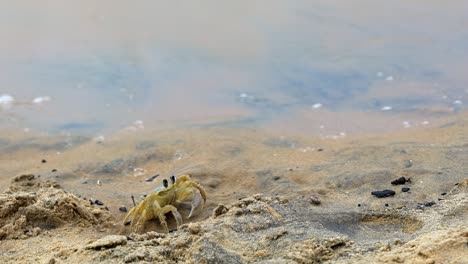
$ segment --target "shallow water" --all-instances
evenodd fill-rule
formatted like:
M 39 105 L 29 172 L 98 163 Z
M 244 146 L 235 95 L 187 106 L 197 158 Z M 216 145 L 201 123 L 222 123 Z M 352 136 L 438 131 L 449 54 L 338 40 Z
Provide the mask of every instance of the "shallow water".
M 157 128 L 169 125 L 239 126 L 264 129 L 275 132 L 312 134 L 327 137 L 338 137 L 356 133 L 393 131 L 412 127 L 437 125 L 452 119 L 465 108 L 468 78 L 464 69 L 468 69 L 468 19 L 466 12 L 468 5 L 465 1 L 417 1 L 409 3 L 401 0 L 388 2 L 363 1 L 358 5 L 336 1 L 298 1 L 290 2 L 257 0 L 226 3 L 208 1 L 187 3 L 156 1 L 144 1 L 137 5 L 119 1 L 82 2 L 65 4 L 59 1 L 0 4 L 0 30 L 3 40 L 0 44 L 0 95 L 9 95 L 15 101 L 1 100 L 0 128 L 95 136 L 112 134 L 123 129 Z

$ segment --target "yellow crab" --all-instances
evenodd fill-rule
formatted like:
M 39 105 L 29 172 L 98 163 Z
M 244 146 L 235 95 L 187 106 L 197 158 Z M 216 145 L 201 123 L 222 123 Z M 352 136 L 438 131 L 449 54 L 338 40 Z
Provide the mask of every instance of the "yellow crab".
M 165 214 L 171 212 L 177 222 L 177 226 L 179 226 L 183 223 L 181 214 L 178 212 L 177 207 L 183 203 L 190 201 L 191 205 L 191 209 L 188 218 L 190 218 L 195 210 L 200 204 L 203 198 L 203 203 L 206 203 L 206 194 L 204 189 L 200 185 L 193 181 L 191 179 L 189 175 L 183 175 L 176 179 L 174 175 L 170 177 L 170 184 L 167 179 L 163 179 L 163 185 L 155 189 L 155 192 L 149 195 L 136 206 L 130 210 L 124 220 L 124 226 L 130 219 L 132 231 L 136 231 L 141 230 L 145 222 L 153 219 L 158 218 L 164 229 L 168 232 L 168 228 Z

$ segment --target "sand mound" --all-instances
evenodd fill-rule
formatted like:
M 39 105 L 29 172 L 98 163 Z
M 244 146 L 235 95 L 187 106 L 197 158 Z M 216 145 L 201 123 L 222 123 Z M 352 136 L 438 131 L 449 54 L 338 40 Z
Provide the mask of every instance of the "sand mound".
M 258 195 L 242 199 L 237 202 L 227 206 L 221 205 L 213 211 L 213 216 L 201 222 L 182 225 L 176 232 L 167 234 L 155 232 L 140 234 L 131 233 L 128 237 L 122 236 L 109 236 L 91 242 L 74 253 L 67 256 L 67 261 L 84 261 L 91 263 L 102 261 L 110 261 L 130 263 L 244 263 L 252 261 L 275 261 L 281 263 L 313 263 L 336 258 L 346 253 L 352 242 L 339 234 L 328 230 L 317 224 L 307 222 L 300 214 L 296 220 L 291 219 L 298 209 L 304 211 L 312 205 L 291 203 L 285 199 L 278 197 L 273 198 Z
M 109 220 L 111 216 L 109 212 L 103 208 L 91 206 L 87 201 L 79 198 L 74 195 L 66 193 L 57 183 L 49 181 L 43 181 L 33 175 L 22 175 L 13 179 L 12 183 L 9 189 L 6 193 L 0 194 L 0 239 L 19 239 L 37 235 L 43 230 L 47 230 L 66 225 L 87 226 L 104 224 Z
M 390 251 L 377 254 L 377 259 L 379 263 L 445 263 L 465 263 L 468 258 L 468 253 L 467 249 L 468 243 L 468 227 L 461 227 L 459 228 L 455 228 L 440 230 L 424 235 L 407 243 L 403 246 Z

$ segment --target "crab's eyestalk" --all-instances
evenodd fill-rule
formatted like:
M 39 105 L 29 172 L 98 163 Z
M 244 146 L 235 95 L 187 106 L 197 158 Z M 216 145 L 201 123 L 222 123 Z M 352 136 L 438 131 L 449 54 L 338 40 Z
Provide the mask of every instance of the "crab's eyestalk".
M 168 181 L 169 180 L 165 179 L 163 181 L 163 185 L 166 189 L 168 186 Z
M 131 195 L 131 196 L 134 206 L 136 206 L 135 200 L 133 195 Z
M 173 175 L 169 177 L 171 178 L 170 179 L 173 185 L 176 181 L 176 177 Z

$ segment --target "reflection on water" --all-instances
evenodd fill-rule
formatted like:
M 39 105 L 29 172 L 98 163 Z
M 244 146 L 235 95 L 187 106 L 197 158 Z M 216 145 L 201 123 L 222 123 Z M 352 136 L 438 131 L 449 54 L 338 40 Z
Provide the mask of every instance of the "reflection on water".
M 466 14 L 468 3 L 461 1 L 444 2 L 436 1 L 413 2 L 399 1 L 378 2 L 367 0 L 358 5 L 339 1 L 276 1 L 257 0 L 224 2 L 208 1 L 186 3 L 158 1 L 143 1 L 138 5 L 120 1 L 110 1 L 65 3 L 51 0 L 48 5 L 37 2 L 0 4 L 0 32 L 4 40 L 0 45 L 0 119 L 2 128 L 38 129 L 52 132 L 75 131 L 79 133 L 110 131 L 117 128 L 129 128 L 138 120 L 148 126 L 158 126 L 164 123 L 219 125 L 239 125 L 337 136 L 366 131 L 382 131 L 436 123 L 439 119 L 453 116 L 465 108 L 468 78 L 464 71 L 468 66 L 468 18 Z

